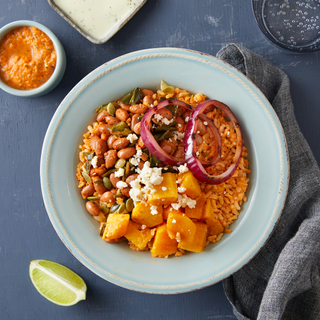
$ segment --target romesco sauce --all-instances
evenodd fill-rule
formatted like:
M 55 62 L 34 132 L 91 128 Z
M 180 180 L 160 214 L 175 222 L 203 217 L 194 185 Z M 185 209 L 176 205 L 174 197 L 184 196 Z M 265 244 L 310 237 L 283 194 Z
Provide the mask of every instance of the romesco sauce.
M 14 29 L 3 37 L 0 42 L 0 77 L 2 81 L 12 88 L 20 90 L 31 90 L 39 87 L 49 79 L 55 70 L 56 62 L 56 53 L 51 39 L 42 31 L 35 27 L 24 26 Z

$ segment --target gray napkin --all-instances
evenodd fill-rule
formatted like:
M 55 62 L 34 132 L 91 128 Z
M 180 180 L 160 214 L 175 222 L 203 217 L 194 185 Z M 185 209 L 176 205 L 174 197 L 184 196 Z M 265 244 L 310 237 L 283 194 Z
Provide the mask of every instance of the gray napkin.
M 290 178 L 289 189 L 285 205 L 280 219 L 271 236 L 262 249 L 248 264 L 228 278 L 223 281 L 224 290 L 233 307 L 234 313 L 238 319 L 288 319 L 292 320 L 315 319 L 320 319 L 320 275 L 319 270 L 320 260 L 320 172 L 313 155 L 296 122 L 290 94 L 289 79 L 285 73 L 261 57 L 242 47 L 232 44 L 225 47 L 218 52 L 217 57 L 232 65 L 246 75 L 251 81 L 257 85 L 272 105 L 282 124 L 287 141 L 290 161 Z

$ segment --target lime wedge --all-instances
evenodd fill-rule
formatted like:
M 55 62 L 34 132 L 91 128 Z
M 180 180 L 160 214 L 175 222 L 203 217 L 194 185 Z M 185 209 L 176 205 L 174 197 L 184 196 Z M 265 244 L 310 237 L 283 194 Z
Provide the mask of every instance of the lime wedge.
M 87 287 L 83 279 L 71 270 L 68 268 L 58 263 L 47 260 L 38 259 L 40 260 L 34 260 L 30 262 L 29 271 L 29 275 L 32 282 L 35 287 L 40 294 L 50 301 L 61 306 L 70 306 L 75 304 L 81 300 L 85 300 Z

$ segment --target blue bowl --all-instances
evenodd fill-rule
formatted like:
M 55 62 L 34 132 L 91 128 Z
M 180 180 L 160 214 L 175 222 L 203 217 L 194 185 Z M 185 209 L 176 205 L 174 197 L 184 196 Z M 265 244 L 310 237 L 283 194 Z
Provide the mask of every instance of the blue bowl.
M 56 66 L 55 70 L 50 78 L 44 84 L 37 88 L 30 90 L 21 90 L 15 89 L 7 85 L 0 79 L 0 88 L 8 93 L 16 96 L 27 97 L 35 97 L 43 95 L 49 92 L 55 88 L 61 80 L 64 74 L 66 67 L 66 55 L 64 49 L 62 45 L 56 36 L 46 27 L 39 23 L 33 21 L 23 20 L 11 22 L 0 29 L 0 40 L 9 32 L 19 27 L 28 26 L 33 26 L 39 29 L 45 33 L 52 40 L 56 53 L 57 57 Z

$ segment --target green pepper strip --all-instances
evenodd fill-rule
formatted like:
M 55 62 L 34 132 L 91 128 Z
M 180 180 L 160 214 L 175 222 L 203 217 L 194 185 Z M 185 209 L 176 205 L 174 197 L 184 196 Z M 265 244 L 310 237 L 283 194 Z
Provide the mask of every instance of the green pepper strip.
M 141 89 L 137 87 L 137 88 L 134 89 L 132 96 L 129 102 L 129 104 L 133 105 L 138 103 L 142 98 L 142 94 Z

